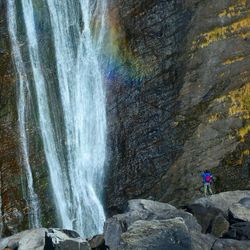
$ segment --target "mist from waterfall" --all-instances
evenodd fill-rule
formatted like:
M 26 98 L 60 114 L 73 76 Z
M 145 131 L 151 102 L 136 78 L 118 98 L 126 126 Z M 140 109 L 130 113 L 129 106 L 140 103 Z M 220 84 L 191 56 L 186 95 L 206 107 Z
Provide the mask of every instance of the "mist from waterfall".
M 13 0 L 9 0 L 8 8 L 9 30 L 11 36 L 14 58 L 19 78 L 19 97 L 18 108 L 21 139 L 27 175 L 30 197 L 34 204 L 33 215 L 39 222 L 39 208 L 37 211 L 33 201 L 37 200 L 34 189 L 31 168 L 29 164 L 28 143 L 25 131 L 25 115 L 30 85 L 34 90 L 38 113 L 38 119 L 47 163 L 49 170 L 58 217 L 62 227 L 75 230 L 87 237 L 102 232 L 105 218 L 103 207 L 101 202 L 106 148 L 106 125 L 105 92 L 101 67 L 102 59 L 101 55 L 104 42 L 106 23 L 106 1 L 84 0 L 44 0 L 48 9 L 51 31 L 55 51 L 56 77 L 60 99 L 52 101 L 48 86 L 53 83 L 44 75 L 42 53 L 37 28 L 34 1 L 30 0 L 21 0 L 21 6 L 23 13 L 23 23 L 25 30 L 29 58 L 33 80 L 28 80 L 19 44 L 17 30 L 17 11 Z M 51 106 L 55 101 L 60 102 L 62 120 L 63 136 L 57 132 L 58 122 Z

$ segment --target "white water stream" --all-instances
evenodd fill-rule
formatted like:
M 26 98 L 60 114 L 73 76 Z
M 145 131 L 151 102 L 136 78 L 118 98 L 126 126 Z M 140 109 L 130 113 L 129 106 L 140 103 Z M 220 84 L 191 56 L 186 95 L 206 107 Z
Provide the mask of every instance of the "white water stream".
M 49 16 L 55 51 L 58 86 L 64 124 L 64 137 L 60 140 L 65 142 L 64 153 L 58 142 L 54 124 L 56 123 L 49 104 L 55 100 L 50 100 L 47 87 L 50 83 L 44 75 L 41 55 L 42 51 L 40 45 L 36 23 L 34 0 L 20 0 L 23 13 L 23 18 L 26 34 L 29 58 L 32 70 L 33 81 L 28 81 L 27 76 L 23 79 L 26 74 L 18 40 L 17 29 L 17 11 L 13 0 L 9 0 L 8 9 L 9 30 L 11 38 L 14 58 L 19 78 L 19 96 L 18 109 L 21 139 L 27 175 L 28 185 L 33 213 L 32 226 L 39 225 L 39 212 L 37 200 L 33 185 L 31 168 L 29 164 L 28 145 L 25 129 L 25 116 L 28 86 L 32 83 L 35 91 L 39 117 L 39 123 L 47 164 L 49 169 L 57 213 L 63 227 L 76 230 L 83 235 L 88 236 L 102 232 L 105 216 L 101 201 L 106 147 L 106 125 L 105 94 L 100 63 L 102 63 L 101 56 L 104 41 L 105 27 L 106 1 L 76 0 L 46 0 Z

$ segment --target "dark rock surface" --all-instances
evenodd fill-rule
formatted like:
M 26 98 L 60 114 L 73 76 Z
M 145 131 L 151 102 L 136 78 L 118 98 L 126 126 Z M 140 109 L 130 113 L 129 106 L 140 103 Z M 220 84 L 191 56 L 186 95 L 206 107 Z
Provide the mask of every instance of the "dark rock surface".
M 250 250 L 250 241 L 240 241 L 228 239 L 218 239 L 220 240 L 216 240 L 215 244 L 213 245 L 212 250 L 226 250 L 224 249 L 231 250 Z
M 97 235 L 88 240 L 89 243 L 92 250 L 105 250 L 107 249 L 105 245 L 104 235 Z
M 218 214 L 214 219 L 211 224 L 211 228 L 210 233 L 218 238 L 223 236 L 226 232 L 228 232 L 230 224 L 229 223 L 226 219 L 222 214 Z
M 226 233 L 224 235 L 225 238 L 229 238 L 239 240 L 250 240 L 250 222 L 239 222 L 231 225 L 229 231 Z
M 187 211 L 193 214 L 197 220 L 198 222 L 202 227 L 202 233 L 210 233 L 213 221 L 215 220 L 218 215 L 222 215 L 222 211 L 219 209 L 211 206 L 207 207 L 202 206 L 204 205 L 196 204 L 192 204 L 188 206 L 187 207 Z
M 107 176 L 107 186 L 106 190 L 107 204 L 110 214 L 121 211 L 126 201 L 132 198 L 152 196 L 154 199 L 169 202 L 176 205 L 184 205 L 201 194 L 197 191 L 201 183 L 199 175 L 202 170 L 209 169 L 218 177 L 214 189 L 222 191 L 250 188 L 249 173 L 249 114 L 250 72 L 249 67 L 250 39 L 249 1 L 241 0 L 212 1 L 194 0 L 180 1 L 176 0 L 162 1 L 118 0 L 112 1 L 113 10 L 120 21 L 119 26 L 120 54 L 118 55 L 124 63 L 120 67 L 136 61 L 140 69 L 131 81 L 129 73 L 125 73 L 111 82 L 107 88 L 108 95 L 109 147 L 110 170 Z M 126 48 L 130 49 L 133 59 L 129 60 L 126 56 Z M 132 80 L 140 78 L 140 82 Z

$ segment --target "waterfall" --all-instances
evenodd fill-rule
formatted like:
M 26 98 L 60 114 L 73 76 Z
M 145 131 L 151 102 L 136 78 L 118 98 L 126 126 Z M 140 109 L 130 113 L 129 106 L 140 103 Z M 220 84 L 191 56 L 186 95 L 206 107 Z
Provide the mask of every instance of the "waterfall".
M 106 1 L 84 0 L 43 0 L 48 10 L 55 52 L 56 77 L 60 99 L 63 122 L 63 138 L 59 138 L 54 125 L 58 123 L 49 105 L 55 100 L 50 100 L 48 85 L 54 82 L 49 80 L 44 75 L 41 55 L 41 51 L 36 24 L 34 1 L 30 0 L 21 0 L 29 58 L 33 77 L 33 81 L 28 82 L 27 77 L 23 84 L 22 78 L 25 72 L 24 66 L 20 62 L 21 54 L 15 29 L 17 14 L 14 10 L 14 0 L 9 0 L 9 26 L 16 67 L 19 74 L 19 88 L 23 90 L 19 94 L 18 110 L 21 130 L 25 132 L 24 119 L 27 99 L 24 94 L 24 87 L 33 84 L 38 109 L 40 129 L 47 163 L 49 170 L 54 197 L 58 216 L 63 227 L 76 230 L 86 237 L 102 232 L 105 215 L 101 201 L 106 147 L 106 124 L 105 93 L 101 66 L 102 60 L 101 56 L 104 42 L 105 30 Z M 32 180 L 31 169 L 27 162 L 27 179 Z M 22 149 L 27 147 L 26 136 L 22 136 Z M 63 142 L 63 146 L 59 145 L 59 141 Z
M 8 25 L 11 41 L 13 51 L 13 55 L 17 72 L 19 77 L 18 98 L 18 116 L 20 136 L 21 147 L 23 155 L 23 162 L 27 178 L 28 200 L 28 205 L 30 209 L 29 215 L 29 219 L 30 227 L 34 228 L 41 227 L 40 220 L 40 212 L 38 199 L 37 195 L 34 190 L 33 185 L 33 178 L 30 164 L 29 162 L 28 143 L 26 131 L 26 104 L 25 100 L 27 97 L 27 92 L 29 92 L 29 89 L 27 77 L 25 70 L 24 64 L 21 53 L 20 48 L 17 37 L 16 14 L 16 10 L 14 0 L 10 0 L 8 3 L 8 21 L 9 19 Z

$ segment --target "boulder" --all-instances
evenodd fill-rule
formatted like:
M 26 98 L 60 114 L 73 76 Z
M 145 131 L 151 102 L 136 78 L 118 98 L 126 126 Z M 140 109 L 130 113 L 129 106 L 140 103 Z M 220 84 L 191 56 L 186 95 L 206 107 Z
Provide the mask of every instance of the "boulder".
M 19 242 L 19 245 L 18 250 L 42 250 L 44 249 L 45 239 L 45 232 L 47 232 L 47 229 L 43 228 L 38 228 L 40 229 L 34 229 L 29 231 L 24 235 L 22 237 Z
M 229 229 L 230 224 L 229 223 L 226 219 L 222 214 L 218 214 L 214 219 L 211 224 L 211 228 L 210 233 L 218 238 L 223 236 Z
M 106 249 L 104 237 L 104 235 L 97 235 L 95 236 L 88 240 L 88 241 L 90 245 L 91 249 L 98 250 Z
M 91 249 L 87 241 L 81 238 L 80 238 L 79 234 L 72 230 L 58 229 L 52 229 L 40 228 L 38 229 L 34 229 L 28 230 L 6 238 L 0 240 L 0 250 L 6 249 L 6 248 L 22 250 L 74 250 L 91 250 Z
M 58 229 L 53 229 L 55 228 L 51 229 L 48 229 L 48 233 L 46 233 L 46 243 L 44 247 L 44 250 L 51 250 L 53 246 L 55 250 L 73 250 L 71 249 L 78 250 L 91 250 L 91 249 L 88 242 L 80 237 L 78 233 L 72 230 Z
M 195 201 L 194 200 L 194 204 L 200 204 L 204 206 L 205 207 L 214 207 L 219 209 L 223 211 L 223 212 L 226 217 L 228 213 L 228 209 L 233 205 L 231 204 L 237 203 L 241 200 L 245 198 L 250 198 L 250 190 L 238 190 L 236 191 L 230 191 L 217 194 L 206 197 L 201 198 Z M 244 201 L 245 200 L 241 201 L 244 202 Z
M 191 238 L 188 230 L 183 219 L 179 217 L 175 218 L 166 220 L 153 220 L 149 221 L 139 220 L 134 223 L 129 227 L 127 232 L 121 235 L 121 242 L 118 248 L 120 250 L 140 250 L 153 249 L 162 250 L 166 249 L 177 250 L 182 250 L 191 249 Z
M 250 210 L 250 197 L 244 197 L 246 198 L 242 198 L 239 202 L 240 204 L 246 208 L 249 208 Z
M 226 233 L 225 233 L 223 237 L 228 238 L 240 240 L 250 240 L 250 222 L 237 222 L 239 223 L 232 224 L 230 227 L 229 231 Z
M 104 236 L 106 244 L 112 249 L 116 249 L 120 241 L 121 234 L 127 231 L 128 228 L 135 222 L 139 220 L 149 221 L 154 220 L 163 220 L 170 219 L 178 217 L 182 217 L 186 225 L 190 231 L 201 231 L 201 227 L 198 223 L 194 216 L 191 214 L 182 210 L 180 210 L 169 204 L 149 200 L 137 199 L 135 200 L 129 200 L 128 205 L 127 212 L 123 214 L 119 214 L 114 216 L 110 218 L 105 222 L 104 229 Z
M 250 250 L 250 241 L 240 241 L 229 239 L 219 239 L 217 240 L 216 240 L 212 248 L 210 249 L 215 250 Z
M 25 242 L 29 241 L 28 243 L 32 248 L 27 247 L 26 250 L 32 249 L 37 250 L 39 249 L 42 237 L 44 240 L 44 236 L 47 229 L 43 228 L 39 228 L 41 229 L 34 229 L 28 230 L 21 232 L 9 237 L 1 239 L 0 242 L 0 250 L 7 248 L 14 249 L 26 249 L 22 247 L 25 246 Z M 29 237 L 33 237 L 31 238 L 29 240 Z
M 234 220 L 250 222 L 250 207 L 248 207 L 248 199 L 244 198 L 244 199 L 246 199 L 241 202 L 232 204 L 232 205 L 229 209 L 229 213 L 230 215 Z
M 211 227 L 213 220 L 215 223 L 215 218 L 219 215 L 221 215 L 221 217 L 225 217 L 221 214 L 223 214 L 222 210 L 219 209 L 215 207 L 209 206 L 205 206 L 202 204 L 196 203 L 198 204 L 192 204 L 186 207 L 187 211 L 193 214 L 202 228 L 202 233 L 210 233 L 211 231 Z
M 199 232 L 195 231 L 191 231 L 190 233 L 191 235 L 192 245 L 192 249 L 195 250 L 211 250 L 212 247 L 216 239 L 213 235 L 207 234 L 203 234 Z

